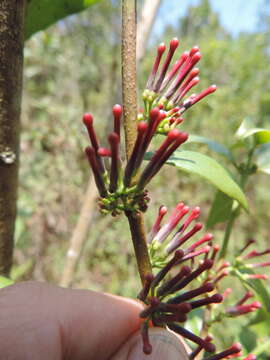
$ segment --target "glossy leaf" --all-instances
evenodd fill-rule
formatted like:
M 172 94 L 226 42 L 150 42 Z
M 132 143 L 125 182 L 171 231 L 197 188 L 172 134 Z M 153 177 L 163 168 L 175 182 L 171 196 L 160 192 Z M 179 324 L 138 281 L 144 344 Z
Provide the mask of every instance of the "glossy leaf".
M 226 157 L 228 160 L 232 161 L 234 160 L 233 155 L 229 149 L 228 149 L 223 145 L 217 142 L 202 136 L 194 135 L 190 134 L 188 139 L 186 143 L 198 143 L 207 145 L 209 149 L 221 155 Z
M 191 151 L 176 151 L 174 154 L 167 162 L 188 173 L 193 173 L 199 175 L 207 180 L 219 189 L 230 197 L 238 201 L 244 208 L 248 207 L 246 198 L 243 192 L 239 186 L 232 178 L 226 170 L 215 160 L 207 156 L 197 152 Z
M 218 190 L 216 193 L 210 212 L 208 216 L 207 222 L 206 224 L 207 228 L 213 227 L 215 224 L 220 223 L 227 221 L 230 215 L 233 202 L 233 199 L 222 192 Z
M 100 0 L 58 0 L 54 1 L 48 0 L 32 0 L 27 2 L 27 7 L 25 23 L 25 38 L 26 40 L 32 35 L 38 31 L 43 30 L 59 20 L 64 18 L 69 15 L 77 13 L 85 9 Z
M 256 144 L 263 144 L 269 142 L 270 142 L 270 130 L 262 128 L 256 128 L 253 122 L 250 118 L 245 118 L 238 129 L 236 133 L 236 135 L 239 139 L 243 139 L 251 136 L 254 135 L 255 140 Z
M 254 159 L 255 163 L 257 166 L 257 170 L 263 172 L 267 174 L 270 174 L 270 143 L 266 143 L 257 148 L 254 155 Z

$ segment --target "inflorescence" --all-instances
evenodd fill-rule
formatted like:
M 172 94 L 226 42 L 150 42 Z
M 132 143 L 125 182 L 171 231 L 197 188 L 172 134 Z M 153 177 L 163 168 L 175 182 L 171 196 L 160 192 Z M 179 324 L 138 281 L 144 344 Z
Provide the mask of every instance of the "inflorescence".
M 162 56 L 166 49 L 164 44 L 159 45 L 155 62 L 144 92 L 143 97 L 145 107 L 143 113 L 138 115 L 137 136 L 131 156 L 123 170 L 120 149 L 120 135 L 122 108 L 119 104 L 113 107 L 114 127 L 113 132 L 108 135 L 109 148 L 101 147 L 93 125 L 93 116 L 87 112 L 82 119 L 88 131 L 91 145 L 86 148 L 86 154 L 93 172 L 95 180 L 100 196 L 100 208 L 103 213 L 110 213 L 114 216 L 124 211 L 146 211 L 149 200 L 148 194 L 145 188 L 151 180 L 159 171 L 176 149 L 187 140 L 188 134 L 174 128 L 183 121 L 182 115 L 185 110 L 216 90 L 216 86 L 213 85 L 197 95 L 193 94 L 184 101 L 183 98 L 191 88 L 199 82 L 198 74 L 199 70 L 194 67 L 201 57 L 198 46 L 193 47 L 189 52 L 183 53 L 180 58 L 173 64 L 169 73 L 167 74 L 170 64 L 179 42 L 175 37 L 170 43 L 169 51 L 160 71 L 158 71 Z M 167 136 L 160 146 L 154 153 L 147 165 L 142 170 L 142 164 L 154 136 L 160 132 Z M 106 169 L 104 158 L 110 158 L 110 170 Z
M 216 360 L 231 357 L 242 356 L 240 344 L 234 344 L 227 350 L 217 353 L 211 334 L 207 334 L 201 337 L 184 328 L 184 324 L 188 319 L 189 314 L 195 309 L 203 307 L 207 308 L 209 316 L 204 325 L 204 330 L 209 329 L 212 324 L 226 318 L 238 316 L 253 312 L 260 308 L 261 304 L 257 301 L 246 303 L 253 295 L 250 291 L 246 292 L 240 300 L 233 306 L 220 306 L 224 299 L 227 299 L 232 290 L 227 288 L 223 294 L 219 293 L 221 280 L 228 275 L 233 275 L 237 268 L 230 263 L 223 260 L 218 261 L 217 257 L 219 250 L 219 246 L 213 244 L 213 234 L 207 233 L 197 239 L 186 245 L 203 227 L 202 223 L 196 221 L 200 214 L 200 207 L 191 209 L 181 202 L 175 208 L 165 224 L 161 225 L 163 219 L 167 212 L 167 208 L 162 205 L 159 209 L 157 218 L 148 236 L 149 253 L 152 261 L 152 267 L 159 269 L 154 275 L 148 274 L 145 279 L 145 285 L 137 297 L 146 304 L 146 308 L 141 312 L 142 323 L 141 330 L 144 353 L 149 354 L 152 350 L 148 333 L 149 327 L 156 326 L 167 327 L 179 334 L 196 345 L 188 357 L 193 360 L 202 350 L 215 355 L 208 356 L 206 360 Z M 269 248 L 261 253 L 254 251 L 243 257 L 244 260 L 269 253 Z M 250 354 L 245 360 L 255 359 L 254 355 Z M 243 260 L 237 259 L 243 267 Z M 248 266 L 257 267 L 253 265 Z
M 209 232 L 187 246 L 186 244 L 203 228 L 203 224 L 196 221 L 200 214 L 200 207 L 191 209 L 183 203 L 179 203 L 165 224 L 160 225 L 168 209 L 164 206 L 160 207 L 157 218 L 148 236 L 148 248 L 153 269 L 157 269 L 155 275 L 147 274 L 144 280 L 144 287 L 137 297 L 147 305 L 140 315 L 142 320 L 141 331 L 144 351 L 147 355 L 152 352 L 148 331 L 151 326 L 167 327 L 196 344 L 188 358 L 193 359 L 202 351 L 216 354 L 206 357 L 207 360 L 216 360 L 241 356 L 241 346 L 237 343 L 217 354 L 211 334 L 204 333 L 202 337 L 187 330 L 184 326 L 189 314 L 195 309 L 205 307 L 210 315 L 206 321 L 204 330 L 209 328 L 214 322 L 220 321 L 225 317 L 234 317 L 252 312 L 260 308 L 261 304 L 257 301 L 246 303 L 253 294 L 248 291 L 234 306 L 225 306 L 220 310 L 223 299 L 227 299 L 232 290 L 228 288 L 221 296 L 220 291 L 220 281 L 229 275 L 235 276 L 245 282 L 266 278 L 265 274 L 255 274 L 253 269 L 268 266 L 269 262 L 248 264 L 247 261 L 255 257 L 270 253 L 269 249 L 262 252 L 253 251 L 242 257 L 242 253 L 254 242 L 250 240 L 240 252 L 233 264 L 222 260 L 218 261 L 217 257 L 219 246 L 213 244 L 213 236 Z M 120 150 L 122 106 L 118 105 L 113 106 L 113 115 L 114 121 L 113 130 L 108 136 L 109 147 L 102 147 L 95 132 L 92 115 L 87 113 L 82 117 L 87 130 L 91 144 L 85 151 L 91 167 L 100 196 L 99 203 L 101 212 L 115 216 L 121 213 L 146 211 L 150 199 L 146 187 L 151 180 L 159 171 L 176 149 L 188 139 L 188 134 L 175 128 L 184 121 L 182 117 L 186 110 L 217 89 L 213 84 L 198 94 L 185 95 L 199 82 L 199 69 L 194 67 L 202 57 L 197 45 L 189 51 L 183 53 L 175 63 L 171 65 L 172 59 L 179 44 L 179 40 L 175 38 L 170 41 L 170 46 L 163 64 L 161 60 L 166 50 L 164 42 L 158 46 L 156 58 L 143 95 L 144 108 L 138 115 L 136 140 L 130 157 L 123 168 Z M 142 165 L 155 134 L 162 134 L 166 136 L 162 143 L 153 154 L 146 166 Z M 251 354 L 242 360 L 256 360 L 255 356 Z
M 189 108 L 208 95 L 216 91 L 216 86 L 212 85 L 198 94 L 192 94 L 186 98 L 185 97 L 192 88 L 199 83 L 199 69 L 194 67 L 201 60 L 201 54 L 198 46 L 194 46 L 189 51 L 185 51 L 173 65 L 169 68 L 174 54 L 179 44 L 178 38 L 173 38 L 170 42 L 170 46 L 162 66 L 161 61 L 167 47 L 162 43 L 158 46 L 156 58 L 150 75 L 147 82 L 146 88 L 143 93 L 143 97 L 145 108 L 144 113 L 139 115 L 140 119 L 147 119 L 150 109 L 156 106 L 164 110 L 165 116 L 163 120 L 159 125 L 157 131 L 160 133 L 165 134 L 183 121 L 182 114 Z

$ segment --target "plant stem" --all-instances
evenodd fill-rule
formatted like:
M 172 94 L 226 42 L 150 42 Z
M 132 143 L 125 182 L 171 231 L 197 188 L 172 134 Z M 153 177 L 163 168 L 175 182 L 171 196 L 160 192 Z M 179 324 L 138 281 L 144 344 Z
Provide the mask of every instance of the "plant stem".
M 137 127 L 137 95 L 136 72 L 136 0 L 122 0 L 122 50 L 121 54 L 122 58 L 122 89 L 123 103 L 124 125 L 125 134 L 126 154 L 127 160 L 130 156 L 136 139 Z M 152 273 L 150 261 L 147 248 L 145 231 L 142 213 L 134 213 L 127 211 L 126 215 L 128 219 L 138 267 L 142 283 L 144 283 L 145 275 Z
M 122 0 L 122 50 L 121 54 L 122 60 L 122 92 L 123 104 L 124 124 L 125 136 L 126 152 L 127 160 L 130 156 L 136 139 L 137 113 L 137 95 L 136 72 L 136 0 Z
M 227 251 L 228 246 L 230 238 L 234 223 L 236 219 L 239 214 L 240 206 L 239 208 L 239 204 L 235 209 L 231 209 L 231 212 L 227 223 L 223 240 L 222 245 L 221 252 L 220 250 L 219 258 L 222 259 L 226 257 Z
M 126 216 L 127 216 L 132 237 L 133 244 L 139 272 L 141 279 L 143 285 L 147 274 L 151 274 L 152 272 L 147 246 L 143 218 L 141 213 L 125 212 Z
M 222 248 L 219 255 L 219 259 L 222 259 L 226 257 L 229 242 L 234 223 L 237 217 L 239 216 L 241 208 L 238 204 L 233 210 L 233 206 L 232 204 L 231 212 L 227 223 L 223 240 L 222 244 Z M 245 168 L 241 171 L 240 184 L 241 188 L 244 190 L 250 175 L 251 175 L 250 168 L 252 164 L 252 159 L 255 147 L 255 145 L 249 152 L 247 161 L 245 165 Z

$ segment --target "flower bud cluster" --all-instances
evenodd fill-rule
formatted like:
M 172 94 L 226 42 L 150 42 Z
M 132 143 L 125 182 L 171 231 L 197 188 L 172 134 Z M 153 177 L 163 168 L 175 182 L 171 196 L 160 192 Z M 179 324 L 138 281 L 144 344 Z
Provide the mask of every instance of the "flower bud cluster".
M 149 327 L 156 326 L 167 327 L 197 345 L 189 355 L 189 359 L 194 359 L 202 351 L 216 353 L 206 360 L 216 360 L 231 357 L 241 356 L 241 344 L 234 344 L 228 349 L 217 353 L 210 334 L 203 338 L 186 329 L 184 324 L 194 309 L 205 307 L 211 312 L 211 319 L 215 319 L 212 311 L 216 312 L 217 305 L 223 302 L 224 297 L 228 297 L 230 291 L 227 289 L 223 297 L 218 291 L 220 281 L 229 274 L 232 267 L 230 263 L 225 261 L 217 261 L 218 246 L 212 243 L 213 235 L 208 233 L 186 245 L 204 226 L 197 221 L 200 214 L 200 207 L 190 208 L 182 202 L 179 202 L 166 222 L 164 218 L 168 211 L 165 206 L 160 206 L 156 220 L 148 236 L 148 243 L 150 256 L 153 268 L 159 268 L 155 275 L 149 274 L 145 277 L 144 287 L 137 297 L 147 305 L 140 315 L 142 320 L 141 332 L 144 352 L 148 355 L 153 350 L 149 340 L 148 331 Z M 227 307 L 216 317 L 231 317 L 246 314 L 260 308 L 261 304 L 256 301 L 246 304 L 247 300 L 254 295 L 248 292 L 233 306 Z M 250 355 L 244 360 L 255 359 L 254 355 Z
M 163 55 L 166 51 L 166 45 L 162 43 L 158 46 L 156 58 L 150 75 L 147 82 L 146 88 L 143 93 L 143 97 L 145 108 L 145 113 L 139 116 L 143 119 L 147 118 L 149 113 L 152 108 L 157 106 L 164 110 L 166 115 L 158 128 L 158 133 L 166 133 L 177 125 L 183 121 L 182 114 L 189 108 L 208 95 L 212 93 L 216 90 L 216 86 L 212 85 L 198 94 L 192 94 L 186 98 L 185 97 L 192 88 L 199 83 L 199 69 L 194 67 L 201 60 L 201 54 L 198 46 L 194 46 L 190 50 L 183 53 L 169 69 L 174 54 L 179 44 L 178 38 L 173 38 L 170 42 L 169 49 L 162 65 L 161 62 Z
M 87 147 L 85 151 L 94 175 L 95 180 L 100 196 L 100 208 L 103 213 L 110 213 L 114 216 L 119 214 L 122 211 L 146 211 L 149 200 L 148 194 L 145 187 L 158 172 L 177 148 L 188 139 L 188 134 L 180 131 L 176 129 L 169 131 L 164 141 L 154 153 L 147 165 L 142 170 L 142 165 L 145 155 L 161 121 L 164 119 L 164 112 L 157 107 L 152 109 L 149 114 L 149 118 L 148 122 L 142 121 L 138 122 L 137 129 L 137 137 L 130 157 L 124 169 L 122 167 L 120 151 L 120 122 L 122 111 L 122 107 L 118 105 L 113 106 L 114 124 L 114 130 L 108 137 L 109 148 L 101 147 L 93 125 L 93 116 L 90 114 L 85 114 L 83 120 L 88 132 L 91 145 Z M 106 169 L 104 158 L 110 158 L 110 163 L 109 170 Z
M 248 239 L 245 244 L 243 248 L 239 251 L 239 255 L 236 259 L 234 265 L 235 271 L 245 280 L 255 279 L 266 280 L 270 277 L 267 274 L 255 273 L 255 269 L 262 269 L 266 267 L 270 267 L 270 261 L 264 261 L 258 262 L 256 259 L 264 256 L 270 254 L 270 248 L 266 248 L 265 250 L 261 251 L 253 250 L 245 254 L 246 250 L 257 243 L 255 239 Z M 252 263 L 248 262 L 252 260 Z

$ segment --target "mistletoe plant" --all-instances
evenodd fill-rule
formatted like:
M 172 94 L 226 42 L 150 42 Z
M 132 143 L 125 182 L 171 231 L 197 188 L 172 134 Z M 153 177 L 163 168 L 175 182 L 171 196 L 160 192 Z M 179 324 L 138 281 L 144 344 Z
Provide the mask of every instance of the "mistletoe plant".
M 151 181 L 167 163 L 175 163 L 175 153 L 178 151 L 183 161 L 182 151 L 178 150 L 188 139 L 188 133 L 180 130 L 184 122 L 183 114 L 191 107 L 216 90 L 216 86 L 212 85 L 197 94 L 190 94 L 191 89 L 199 83 L 199 69 L 195 67 L 201 58 L 199 47 L 195 46 L 185 53 L 184 51 L 172 65 L 172 60 L 179 43 L 177 38 L 171 39 L 167 53 L 164 42 L 158 46 L 155 60 L 142 97 L 144 108 L 137 113 L 134 59 L 135 43 L 127 40 L 126 36 L 134 36 L 134 22 L 126 20 L 128 16 L 134 17 L 134 9 L 130 2 L 123 1 L 123 73 L 124 109 L 119 105 L 113 106 L 113 130 L 108 136 L 108 146 L 101 145 L 95 130 L 93 116 L 88 113 L 83 116 L 83 122 L 86 127 L 91 144 L 85 150 L 100 195 L 99 206 L 101 213 L 119 217 L 123 212 L 128 219 L 140 275 L 143 286 L 137 297 L 146 305 L 140 316 L 142 320 L 141 331 L 144 352 L 149 355 L 152 350 L 148 334 L 149 328 L 155 326 L 167 327 L 193 343 L 189 359 L 199 358 L 203 351 L 207 360 L 216 360 L 231 357 L 243 356 L 242 359 L 249 360 L 256 359 L 255 355 L 249 354 L 242 355 L 240 343 L 235 343 L 227 349 L 217 353 L 210 330 L 212 325 L 225 319 L 249 313 L 261 308 L 260 301 L 247 302 L 253 294 L 247 287 L 251 286 L 250 281 L 267 278 L 264 274 L 255 274 L 253 269 L 270 265 L 269 262 L 247 264 L 248 259 L 270 253 L 268 249 L 262 252 L 253 251 L 245 255 L 241 255 L 251 243 L 245 245 L 234 262 L 230 263 L 218 255 L 219 247 L 213 243 L 213 236 L 210 232 L 197 237 L 204 225 L 196 220 L 200 215 L 200 207 L 191 208 L 182 202 L 178 203 L 166 222 L 162 225 L 163 219 L 168 211 L 164 205 L 160 206 L 157 217 L 147 235 L 143 223 L 142 213 L 146 212 L 150 199 L 147 187 Z M 244 286 L 244 291 L 235 305 L 227 304 L 231 288 L 222 290 L 221 284 L 229 275 L 237 277 Z M 238 186 L 216 163 L 210 163 L 215 165 L 214 173 L 222 172 L 224 182 L 229 186 L 223 185 L 222 191 L 246 206 L 244 196 Z M 203 322 L 200 334 L 196 334 L 187 327 L 196 309 L 204 309 Z M 123 111 L 126 146 L 126 160 L 120 150 L 121 138 L 121 121 Z M 161 134 L 165 137 L 161 144 L 149 152 L 156 134 Z M 218 188 L 219 182 L 216 178 L 217 174 L 213 174 L 213 181 Z M 188 159 L 190 163 L 197 163 L 192 159 Z

